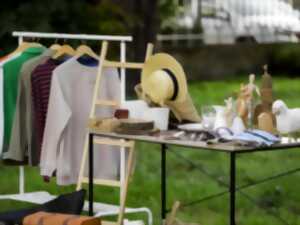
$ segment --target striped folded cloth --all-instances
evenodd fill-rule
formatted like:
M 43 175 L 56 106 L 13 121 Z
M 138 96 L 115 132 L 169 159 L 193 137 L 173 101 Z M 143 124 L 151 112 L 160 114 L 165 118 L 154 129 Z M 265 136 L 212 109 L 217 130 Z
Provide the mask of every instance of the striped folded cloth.
M 38 212 L 36 213 L 28 216 L 24 218 L 23 223 L 23 225 L 101 225 L 101 221 L 97 218 L 90 217 L 86 216 L 72 215 L 64 214 L 52 213 L 42 212 Z
M 243 145 L 254 146 L 258 147 L 269 146 L 280 142 L 280 139 L 272 134 L 265 131 L 255 129 L 253 130 L 247 130 L 241 133 L 237 134 L 229 133 L 220 135 L 222 139 L 229 141 L 234 141 L 239 143 Z

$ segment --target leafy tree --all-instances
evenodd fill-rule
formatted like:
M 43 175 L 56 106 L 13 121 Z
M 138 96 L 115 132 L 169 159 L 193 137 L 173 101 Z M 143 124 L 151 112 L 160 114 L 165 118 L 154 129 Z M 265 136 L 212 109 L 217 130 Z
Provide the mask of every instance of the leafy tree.
M 0 54 L 3 55 L 15 48 L 17 41 L 11 37 L 11 33 L 16 30 L 21 31 L 55 32 L 62 33 L 113 34 L 117 35 L 132 35 L 134 39 L 129 57 L 135 60 L 143 60 L 145 55 L 146 42 L 155 42 L 156 35 L 160 28 L 160 22 L 174 15 L 176 8 L 174 4 L 174 0 L 41 0 L 10 0 L 1 3 L 0 14 L 2 19 L 0 21 Z M 129 76 L 133 78 L 139 76 Z
M 11 39 L 11 33 L 16 30 L 21 30 L 45 32 L 77 33 L 108 34 L 128 34 L 133 23 L 129 14 L 116 4 L 107 1 L 103 1 L 99 4 L 89 2 L 80 0 L 30 0 L 13 0 L 9 1 L 5 1 L 0 8 L 0 14 L 2 19 L 0 22 L 0 30 L 1 48 L 10 51 L 16 44 L 16 40 Z

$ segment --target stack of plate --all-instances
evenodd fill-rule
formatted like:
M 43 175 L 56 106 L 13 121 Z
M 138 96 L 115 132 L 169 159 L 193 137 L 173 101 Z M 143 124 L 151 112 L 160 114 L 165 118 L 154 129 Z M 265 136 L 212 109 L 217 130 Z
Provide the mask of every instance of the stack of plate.
M 201 123 L 189 123 L 191 124 L 187 124 L 179 125 L 178 128 L 179 129 L 184 131 L 197 132 L 206 130 Z

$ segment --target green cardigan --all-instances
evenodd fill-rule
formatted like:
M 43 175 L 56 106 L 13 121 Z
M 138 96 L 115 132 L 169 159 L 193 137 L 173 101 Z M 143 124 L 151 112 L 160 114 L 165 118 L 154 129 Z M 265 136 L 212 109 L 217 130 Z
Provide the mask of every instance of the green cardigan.
M 17 94 L 18 94 L 20 70 L 21 70 L 23 64 L 27 61 L 42 54 L 45 49 L 44 47 L 36 47 L 32 48 L 27 48 L 20 56 L 8 62 L 3 65 L 3 88 L 4 94 L 3 92 L 4 110 L 4 133 L 3 148 L 3 152 L 6 152 L 8 150 L 11 133 L 12 125 L 15 113 L 16 105 Z

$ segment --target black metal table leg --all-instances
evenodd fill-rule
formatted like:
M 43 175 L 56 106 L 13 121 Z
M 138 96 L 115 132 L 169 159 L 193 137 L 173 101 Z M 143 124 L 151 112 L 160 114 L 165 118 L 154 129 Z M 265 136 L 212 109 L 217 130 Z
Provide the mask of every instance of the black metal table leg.
M 93 204 L 93 187 L 94 169 L 94 160 L 93 141 L 94 135 L 91 133 L 89 133 L 89 144 L 88 142 L 89 148 L 89 216 L 93 216 L 94 215 Z
M 230 195 L 230 225 L 236 225 L 235 219 L 236 201 L 236 154 L 237 153 L 233 152 L 231 153 L 230 154 L 230 189 L 229 187 Z
M 166 205 L 166 193 L 167 195 L 166 186 L 166 156 L 167 146 L 164 144 L 162 144 L 161 147 L 161 217 L 163 221 L 166 219 L 166 210 L 167 212 Z

